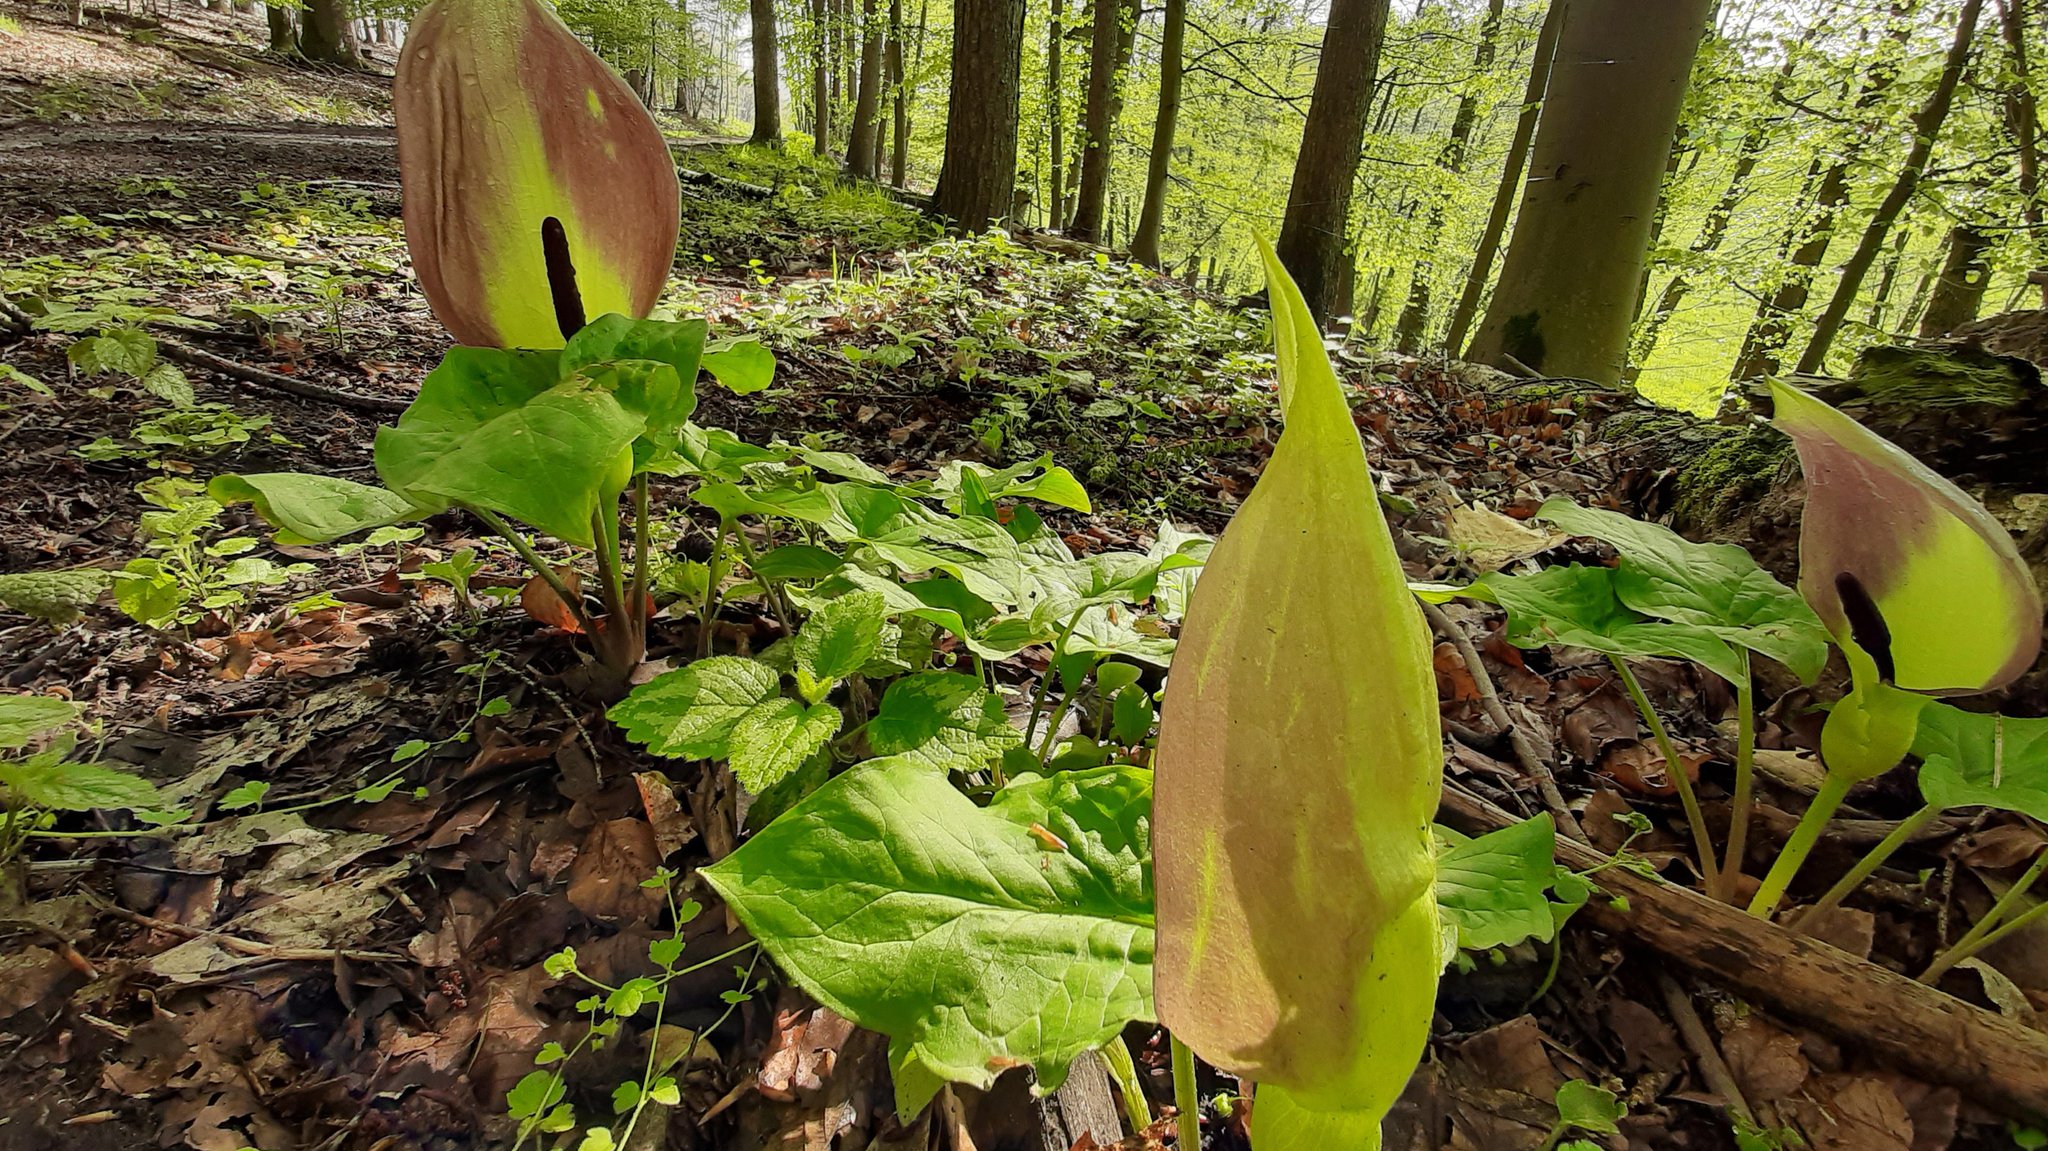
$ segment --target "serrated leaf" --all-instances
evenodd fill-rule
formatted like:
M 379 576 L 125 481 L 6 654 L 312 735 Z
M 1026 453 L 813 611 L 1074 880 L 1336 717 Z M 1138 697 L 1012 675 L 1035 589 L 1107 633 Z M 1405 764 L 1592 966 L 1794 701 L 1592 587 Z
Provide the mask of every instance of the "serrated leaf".
M 1151 1018 L 1152 917 L 1149 878 L 1149 772 L 1122 766 L 1016 781 L 983 810 L 923 764 L 898 757 L 867 762 L 831 781 L 722 861 L 702 872 L 778 965 L 818 1000 L 860 1025 L 890 1036 L 892 1066 L 921 1065 L 930 1075 L 897 1077 L 899 1113 L 913 1115 L 944 1080 L 987 1086 L 1009 1062 L 1031 1063 L 1045 1091 L 1058 1087 L 1072 1058 L 1111 1039 L 1130 1020 Z M 1066 850 L 1051 850 L 1028 830 L 1035 822 L 1060 839 Z
M 891 682 L 867 728 L 868 745 L 877 756 L 894 756 L 921 762 L 937 772 L 981 770 L 1008 749 L 1022 744 L 1023 736 L 1006 718 L 999 703 L 971 676 L 945 671 L 924 671 Z
M 13 750 L 22 748 L 65 727 L 78 718 L 83 709 L 78 705 L 69 701 L 52 697 L 27 694 L 0 695 L 0 750 Z
M 727 742 L 735 724 L 749 711 L 777 694 L 780 679 L 775 670 L 757 661 L 735 656 L 714 656 L 664 674 L 640 686 L 610 710 L 609 716 L 632 740 L 646 745 L 654 754 L 676 758 L 718 758 L 727 755 Z
M 43 808 L 68 811 L 161 808 L 165 802 L 155 785 L 129 772 L 94 763 L 65 762 L 54 756 L 48 755 L 0 765 L 0 782 L 15 800 Z
M 23 613 L 47 623 L 67 623 L 73 621 L 107 588 L 112 578 L 108 572 L 97 569 L 75 569 L 66 571 L 12 573 L 0 576 L 0 605 Z
M 732 728 L 727 749 L 733 774 L 755 796 L 796 770 L 839 731 L 844 719 L 837 708 L 823 702 L 807 707 L 795 700 L 780 697 L 755 706 L 739 719 Z
M 801 627 L 793 643 L 793 652 L 797 666 L 807 671 L 819 681 L 837 681 L 855 673 L 879 651 L 886 606 L 881 594 L 870 591 L 857 591 L 833 599 L 820 606 Z

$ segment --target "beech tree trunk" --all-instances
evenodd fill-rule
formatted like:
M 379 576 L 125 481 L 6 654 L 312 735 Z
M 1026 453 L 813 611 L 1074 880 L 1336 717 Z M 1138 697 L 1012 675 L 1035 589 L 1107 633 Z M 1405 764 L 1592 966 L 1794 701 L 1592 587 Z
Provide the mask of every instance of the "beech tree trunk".
M 1992 246 L 1991 236 L 1973 226 L 1962 223 L 1949 232 L 1946 254 L 1927 307 L 1921 318 L 1918 335 L 1923 338 L 1941 338 L 1977 317 L 1991 279 L 1988 259 Z
M 966 231 L 981 231 L 1009 212 L 1015 181 L 1021 62 L 1025 0 L 953 0 L 955 38 L 944 157 L 933 199 L 933 210 Z
M 1310 107 L 1288 194 L 1287 205 L 1276 248 L 1281 261 L 1296 282 L 1319 324 L 1336 315 L 1344 264 L 1349 258 L 1350 206 L 1388 11 L 1388 0 L 1331 0 Z
M 1186 0 L 1164 0 L 1158 105 L 1148 166 L 1143 205 L 1131 244 L 1131 258 L 1156 269 L 1160 266 L 1159 241 L 1163 223 L 1164 201 L 1181 100 L 1186 14 Z
M 360 66 L 360 57 L 347 0 L 307 0 L 300 18 L 299 51 L 309 61 L 353 68 Z
M 909 140 L 909 99 L 905 78 L 901 0 L 889 0 L 889 36 L 886 52 L 887 79 L 893 94 L 893 143 L 890 159 L 890 183 L 899 188 L 904 187 L 907 176 Z
M 1121 74 L 1135 36 L 1136 0 L 1094 0 L 1090 66 L 1084 115 L 1083 143 L 1077 199 L 1068 233 L 1077 239 L 1091 242 L 1103 239 L 1109 184 L 1111 136 L 1120 106 Z
M 1956 33 L 1935 87 L 1913 119 L 1913 142 L 1896 180 L 1877 208 L 1850 258 L 1845 262 L 1834 293 L 1815 326 L 1815 330 L 1796 368 L 1807 375 L 1825 370 L 1827 354 L 1891 228 L 1917 190 L 1967 64 L 1983 0 L 1965 0 L 1956 24 Z
M 298 53 L 298 37 L 292 9 L 277 4 L 265 4 L 265 13 L 268 36 L 268 51 L 274 54 L 289 56 Z
M 1507 366 L 1511 360 L 1543 374 L 1617 383 L 1626 364 L 1629 332 L 1664 167 L 1669 157 L 1694 58 L 1707 27 L 1712 0 L 1573 0 L 1558 45 L 1551 83 L 1532 151 L 1530 173 L 1498 285 L 1474 343 L 1472 359 Z
M 1047 227 L 1051 230 L 1062 230 L 1065 225 L 1065 157 L 1063 81 L 1064 31 L 1063 26 L 1066 0 L 1051 0 L 1047 47 L 1048 105 L 1050 162 L 1049 178 L 1050 190 L 1047 206 Z
M 877 0 L 863 0 L 860 61 L 856 89 L 856 97 L 848 140 L 846 166 L 848 175 L 872 180 L 876 174 L 876 137 L 879 116 L 882 63 L 882 40 Z
M 774 0 L 750 0 L 752 77 L 754 120 L 750 143 L 780 145 L 782 133 L 780 97 L 778 29 Z
M 1433 251 L 1444 222 L 1443 202 L 1437 199 L 1431 205 L 1421 253 L 1412 272 L 1408 299 L 1397 321 L 1395 339 L 1397 350 L 1408 355 L 1420 351 L 1432 301 Z M 1438 164 L 1452 176 L 1462 172 L 1477 114 L 1478 98 L 1473 86 L 1468 86 L 1460 95 L 1451 130 Z M 1490 0 L 1475 52 L 1473 73 L 1475 84 L 1492 69 L 1504 0 Z
M 831 98 L 830 85 L 831 75 L 828 56 L 829 30 L 827 19 L 826 0 L 811 0 L 810 7 L 814 39 L 813 50 L 813 81 L 812 124 L 815 156 L 829 155 L 831 126 Z
M 1493 265 L 1517 195 L 1542 106 L 1548 90 L 1550 75 L 1569 0 L 1551 0 L 1534 46 L 1528 82 L 1499 183 L 1462 290 L 1447 327 L 1443 346 L 1455 355 L 1462 347 L 1491 276 Z

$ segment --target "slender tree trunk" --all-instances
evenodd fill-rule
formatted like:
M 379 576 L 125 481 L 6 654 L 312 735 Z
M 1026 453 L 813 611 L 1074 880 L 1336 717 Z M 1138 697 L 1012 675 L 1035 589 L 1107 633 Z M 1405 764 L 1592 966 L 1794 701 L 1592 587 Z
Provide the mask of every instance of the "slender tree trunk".
M 1136 0 L 1094 0 L 1091 58 L 1084 117 L 1084 135 L 1077 203 L 1067 232 L 1084 242 L 1102 239 L 1109 184 L 1111 136 L 1120 102 L 1120 81 L 1136 24 Z
M 1131 244 L 1131 258 L 1156 269 L 1160 264 L 1159 242 L 1163 223 L 1164 201 L 1181 100 L 1186 12 L 1186 0 L 1164 0 L 1158 106 L 1150 155 L 1142 210 Z
M 889 0 L 889 37 L 886 55 L 888 78 L 893 97 L 893 144 L 890 160 L 890 183 L 899 188 L 904 187 L 907 176 L 909 141 L 909 99 L 905 76 L 901 0 Z
M 1532 151 L 1529 177 L 1498 285 L 1474 342 L 1473 359 L 1506 366 L 1511 360 L 1546 374 L 1615 383 L 1626 365 L 1630 324 L 1663 169 L 1669 156 L 1695 55 L 1707 27 L 1711 0 L 1667 0 L 1653 5 L 1630 0 L 1573 0 L 1557 48 L 1553 77 Z
M 2044 234 L 2039 169 L 2038 133 L 2039 129 L 2038 103 L 2031 86 L 2031 70 L 2025 26 L 2033 0 L 1997 0 L 2001 34 L 2007 46 L 2012 78 L 2004 94 L 2004 121 L 2016 144 L 2016 181 L 2022 197 L 2022 217 L 2028 225 L 2030 242 L 2038 260 L 2048 253 L 2048 234 Z
M 1881 330 L 1885 321 L 1889 302 L 1896 284 L 1906 248 L 1910 240 L 1910 233 L 1905 229 L 1894 231 L 1891 250 L 1886 260 L 1867 321 L 1869 327 Z
M 1473 80 L 1461 93 L 1449 136 L 1439 158 L 1439 166 L 1453 177 L 1461 173 L 1465 165 L 1470 137 L 1477 118 L 1478 95 L 1475 84 L 1484 79 L 1493 67 L 1504 0 L 1490 0 L 1474 55 Z M 1444 224 L 1444 205 L 1441 198 L 1432 201 L 1421 252 L 1413 268 L 1408 298 L 1397 320 L 1395 338 L 1397 350 L 1412 355 L 1420 350 L 1432 303 L 1433 253 Z
M 1344 264 L 1350 257 L 1350 206 L 1388 11 L 1388 0 L 1331 0 L 1313 92 L 1276 250 L 1318 322 L 1326 324 L 1336 314 Z
M 849 175 L 870 179 L 876 176 L 875 153 L 879 117 L 882 62 L 882 40 L 877 0 L 863 0 L 860 61 L 856 88 L 857 94 L 849 133 L 846 166 Z
M 814 34 L 812 122 L 814 142 L 814 154 L 821 156 L 829 155 L 831 126 L 831 100 L 830 79 L 831 73 L 828 52 L 830 32 L 828 22 L 826 0 L 811 0 L 810 8 Z
M 1448 324 L 1444 346 L 1455 355 L 1462 347 L 1492 274 L 1492 268 L 1521 184 L 1531 145 L 1548 88 L 1554 58 L 1570 0 L 1552 0 L 1535 43 L 1528 82 L 1499 183 L 1459 299 Z
M 779 47 L 775 0 L 750 0 L 752 76 L 754 122 L 750 142 L 780 146 L 782 135 L 779 68 Z M 678 93 L 682 89 L 678 80 Z
M 1050 147 L 1048 218 L 1049 230 L 1062 230 L 1065 225 L 1065 160 L 1064 137 L 1065 119 L 1063 81 L 1064 33 L 1063 26 L 1066 0 L 1051 0 L 1047 48 L 1047 92 Z
M 1951 229 L 1947 240 L 1945 257 L 1933 287 L 1931 297 L 1920 321 L 1918 335 L 1922 338 L 1946 337 L 1956 328 L 1978 317 L 1990 280 L 1989 256 L 1993 245 L 1990 235 L 1968 224 L 1960 224 Z
M 981 231 L 1009 211 L 1015 182 L 1021 62 L 1025 0 L 953 0 L 955 34 L 944 158 L 933 200 L 933 210 L 967 231 Z
M 297 54 L 297 33 L 292 9 L 276 4 L 265 4 L 265 13 L 268 36 L 268 51 L 274 54 L 289 56 Z
M 307 0 L 300 19 L 299 51 L 308 61 L 354 68 L 361 63 L 347 0 Z
M 1955 36 L 1936 86 L 1913 119 L 1913 142 L 1898 177 L 1878 207 L 1853 253 L 1845 263 L 1834 293 L 1815 326 L 1815 330 L 1796 367 L 1800 373 L 1816 373 L 1825 370 L 1827 354 L 1891 228 L 1917 190 L 1967 64 L 1983 0 L 1964 0 Z

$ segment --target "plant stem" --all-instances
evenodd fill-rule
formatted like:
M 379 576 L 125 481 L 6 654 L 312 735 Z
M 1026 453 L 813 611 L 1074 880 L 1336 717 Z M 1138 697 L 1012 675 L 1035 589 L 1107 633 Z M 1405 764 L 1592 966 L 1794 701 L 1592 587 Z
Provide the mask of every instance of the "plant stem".
M 580 596 L 571 592 L 564 582 L 525 539 L 501 517 L 487 509 L 465 504 L 464 507 L 512 545 L 514 549 L 557 595 L 587 634 L 594 634 L 590 620 L 583 608 Z
M 787 604 L 780 584 L 761 575 L 758 569 L 758 556 L 745 530 L 738 530 L 732 534 L 744 560 L 764 589 L 764 596 L 786 635 L 795 636 L 796 630 L 793 624 L 794 614 L 793 606 Z
M 2008 936 L 2022 930 L 2048 915 L 2048 902 L 2041 902 L 1986 934 L 1973 946 L 1968 954 L 1957 955 L 1950 965 L 1958 964 L 1989 948 Z
M 1718 866 L 1705 820 L 1686 768 L 1679 757 L 1667 729 L 1655 710 L 1636 676 L 1621 657 L 1610 654 L 1609 659 L 1629 696 L 1650 729 L 1666 764 L 1666 772 L 1676 788 L 1693 836 L 1707 895 L 1716 900 L 1724 899 Z
M 1767 874 L 1747 909 L 1749 914 L 1760 919 L 1769 919 L 1811 851 L 1832 815 L 1840 807 L 1854 781 L 1842 773 L 1827 772 L 1817 793 Z
M 1177 1113 L 1178 1151 L 1200 1151 L 1201 1144 L 1200 1127 L 1199 1098 L 1194 1056 L 1190 1048 L 1177 1037 L 1170 1037 L 1173 1067 L 1174 1096 Z
M 1928 804 L 1910 815 L 1872 849 L 1814 904 L 1803 911 L 1790 926 L 1803 931 L 1814 918 L 1836 907 L 1893 854 L 1939 815 L 1939 809 Z
M 700 612 L 699 658 L 710 656 L 714 628 L 712 614 L 721 577 L 720 567 L 731 520 L 722 517 L 707 568 L 707 583 Z
M 1111 1039 L 1101 1050 L 1101 1054 L 1122 1095 L 1124 1109 L 1133 1136 L 1139 1136 L 1150 1125 L 1152 1116 L 1135 1063 L 1128 1047 L 1121 1035 Z
M 1034 698 L 1032 710 L 1027 724 L 1026 741 L 1027 747 L 1036 737 L 1037 729 L 1048 695 L 1051 679 L 1064 652 L 1065 646 L 1086 608 L 1077 609 L 1056 637 L 1046 672 L 1040 679 Z M 1069 698 L 1074 694 L 1074 685 L 1063 684 L 1063 690 Z M 1052 727 L 1057 730 L 1057 718 Z
M 1938 955 L 1928 968 L 1917 977 L 1919 982 L 1931 985 L 1956 964 L 1974 955 L 1988 944 L 2002 920 L 2025 896 L 2028 890 L 2048 866 L 2048 851 L 2044 851 L 1966 934 Z M 2029 909 L 2027 915 L 2038 909 Z
M 1756 739 L 1753 678 L 1749 652 L 1737 648 L 1742 673 L 1735 686 L 1738 732 L 1735 784 L 1726 847 L 1719 886 L 1721 898 L 1728 898 L 1738 889 L 1745 859 L 1750 817 L 1753 804 L 1754 758 Z
M 644 654 L 647 621 L 648 569 L 651 530 L 649 509 L 650 505 L 650 480 L 646 472 L 635 476 L 633 501 L 635 545 L 632 580 L 629 596 L 631 626 L 637 639 L 636 645 Z

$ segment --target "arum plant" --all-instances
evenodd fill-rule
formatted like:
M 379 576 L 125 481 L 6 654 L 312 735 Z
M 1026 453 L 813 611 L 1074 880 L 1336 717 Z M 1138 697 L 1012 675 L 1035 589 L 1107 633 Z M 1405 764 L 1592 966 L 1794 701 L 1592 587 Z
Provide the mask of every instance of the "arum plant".
M 458 340 L 395 426 L 379 430 L 374 455 L 382 489 L 329 477 L 285 473 L 218 477 L 209 490 L 221 502 L 251 501 L 287 543 L 321 542 L 460 506 L 508 540 L 559 600 L 556 623 L 588 636 L 597 653 L 599 694 L 617 695 L 644 653 L 649 597 L 649 473 L 683 470 L 678 456 L 701 366 L 739 392 L 766 387 L 773 363 L 756 344 L 705 353 L 706 324 L 647 319 L 670 269 L 679 228 L 677 176 L 659 130 L 625 84 L 536 0 L 435 0 L 417 18 L 399 62 L 394 88 L 408 247 L 432 309 Z M 600 613 L 587 610 L 577 576 L 550 566 L 512 520 L 593 553 Z M 631 487 L 631 528 L 621 527 L 618 501 Z
M 1891 769 L 1913 749 L 1929 695 L 1980 693 L 2008 684 L 2032 666 L 2041 644 L 2042 606 L 2032 575 L 2005 530 L 1979 503 L 1900 449 L 1818 399 L 1774 380 L 1774 424 L 1794 440 L 1807 488 L 1800 546 L 1800 591 L 1844 652 L 1851 674 L 1851 691 L 1830 710 L 1821 735 L 1824 783 L 1748 907 L 1752 915 L 1767 916 L 1775 909 L 1832 815 L 1854 785 Z
M 1177 1038 L 1213 1064 L 1257 1082 L 1251 1134 L 1258 1151 L 1378 1146 L 1379 1124 L 1417 1066 L 1427 1037 L 1442 954 L 1430 821 L 1440 787 L 1441 749 L 1429 643 L 1391 541 L 1352 415 L 1303 299 L 1269 247 L 1264 249 L 1286 427 L 1263 477 L 1214 548 L 1188 608 L 1161 721 L 1153 813 L 1158 945 L 1155 988 L 1160 1016 Z

